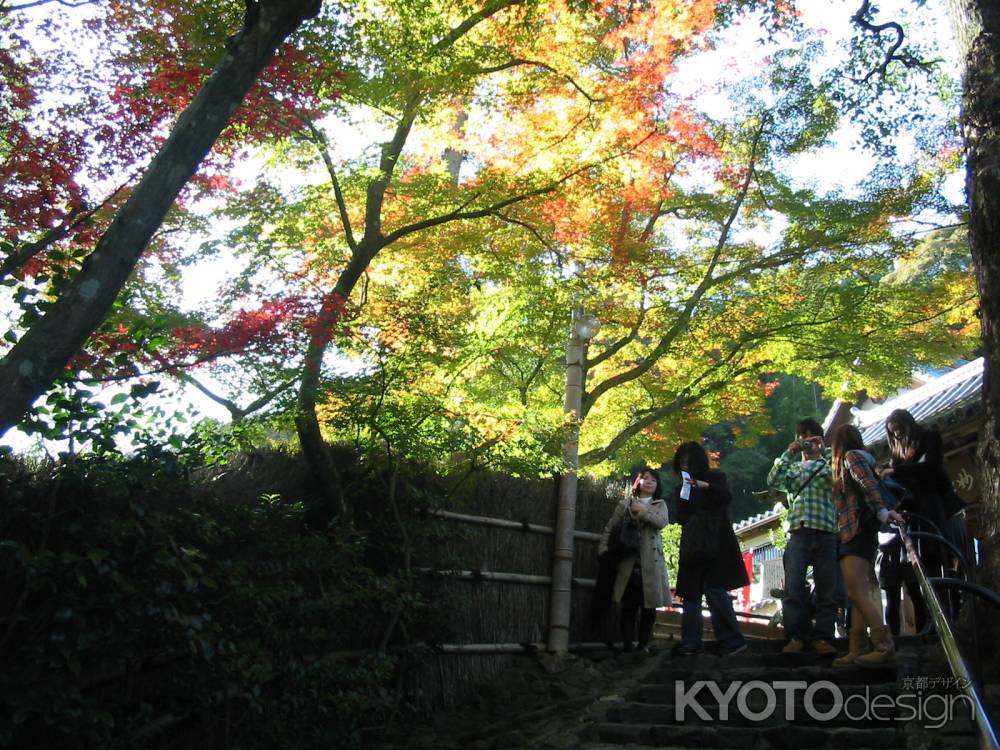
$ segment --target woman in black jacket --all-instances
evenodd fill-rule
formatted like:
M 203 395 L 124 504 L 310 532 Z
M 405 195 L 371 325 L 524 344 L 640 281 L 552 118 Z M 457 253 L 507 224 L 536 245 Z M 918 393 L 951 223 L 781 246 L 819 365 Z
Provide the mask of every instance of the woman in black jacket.
M 677 450 L 673 459 L 673 469 L 683 479 L 676 498 L 678 520 L 683 528 L 676 591 L 683 598 L 682 639 L 674 651 L 675 655 L 697 654 L 704 650 L 703 641 L 702 597 L 706 599 L 715 635 L 725 653 L 732 654 L 746 650 L 747 643 L 739 628 L 728 591 L 750 584 L 728 512 L 731 496 L 725 474 L 710 469 L 707 455 L 701 445 L 695 442 L 685 442 Z M 710 552 L 685 559 L 685 535 L 691 533 L 696 515 L 698 524 L 704 524 L 713 530 Z
M 934 533 L 938 532 L 961 550 L 965 548 L 964 505 L 960 497 L 956 494 L 944 463 L 942 440 L 939 431 L 921 426 L 909 412 L 903 409 L 897 409 L 890 413 L 885 422 L 891 457 L 891 468 L 884 470 L 882 476 L 890 476 L 910 490 L 912 498 L 902 510 L 917 514 L 918 518 L 913 519 L 913 528 Z M 958 559 L 942 545 L 931 540 L 919 542 L 921 559 L 929 575 L 939 575 L 943 568 L 948 575 L 956 575 Z M 918 632 L 927 627 L 928 619 L 925 605 L 919 595 L 913 597 L 915 625 Z

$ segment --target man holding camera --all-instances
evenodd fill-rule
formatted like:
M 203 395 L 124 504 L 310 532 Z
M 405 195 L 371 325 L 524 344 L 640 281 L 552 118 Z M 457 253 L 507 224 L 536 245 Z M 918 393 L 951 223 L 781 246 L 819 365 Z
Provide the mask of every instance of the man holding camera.
M 837 651 L 832 644 L 836 614 L 834 599 L 837 571 L 837 522 L 836 509 L 832 494 L 832 472 L 830 450 L 824 447 L 821 426 L 812 418 L 801 420 L 796 426 L 796 436 L 784 453 L 776 459 L 767 479 L 770 487 L 785 494 L 784 502 L 787 507 L 788 534 L 784 556 L 785 582 L 786 595 L 782 603 L 785 632 L 789 639 L 783 650 L 786 654 L 801 654 L 808 642 L 819 655 L 833 655 Z M 806 572 L 812 565 L 816 597 L 815 624 L 809 616 L 808 590 Z

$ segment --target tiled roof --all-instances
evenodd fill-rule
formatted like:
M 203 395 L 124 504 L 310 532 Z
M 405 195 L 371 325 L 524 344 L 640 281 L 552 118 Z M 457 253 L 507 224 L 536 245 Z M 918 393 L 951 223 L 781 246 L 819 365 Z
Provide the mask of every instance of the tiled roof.
M 769 522 L 779 517 L 780 513 L 773 511 L 759 513 L 738 523 L 733 524 L 734 531 L 738 533 L 746 531 L 756 526 L 765 525 Z
M 907 409 L 921 425 L 940 429 L 973 416 L 979 411 L 983 377 L 983 359 L 979 358 L 953 370 L 919 387 L 888 400 L 875 408 L 866 410 L 852 409 L 855 423 L 860 430 L 866 446 L 873 447 L 886 441 L 885 419 L 894 409 Z

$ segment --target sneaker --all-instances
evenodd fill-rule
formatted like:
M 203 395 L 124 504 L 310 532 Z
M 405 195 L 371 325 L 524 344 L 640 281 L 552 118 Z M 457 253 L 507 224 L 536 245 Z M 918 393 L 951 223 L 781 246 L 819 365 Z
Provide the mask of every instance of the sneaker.
M 785 646 L 782 650 L 782 654 L 791 654 L 793 655 L 800 654 L 804 651 L 805 645 L 803 641 L 797 638 L 792 638 Z
M 696 655 L 704 653 L 700 650 L 695 649 L 684 644 L 679 643 L 671 649 L 671 657 L 673 658 Z
M 810 644 L 819 656 L 829 656 L 838 654 L 836 648 L 828 642 L 824 640 L 815 640 Z
M 748 649 L 748 645 L 745 641 L 743 643 L 731 649 L 724 651 L 723 655 L 728 657 L 729 656 L 733 656 L 744 652 Z

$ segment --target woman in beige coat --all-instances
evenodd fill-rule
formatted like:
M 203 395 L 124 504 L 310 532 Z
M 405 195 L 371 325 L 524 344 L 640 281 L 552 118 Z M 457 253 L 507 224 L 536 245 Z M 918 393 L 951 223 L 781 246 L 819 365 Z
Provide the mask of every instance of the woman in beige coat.
M 648 650 L 652 636 L 656 608 L 668 605 L 672 602 L 660 530 L 668 523 L 668 511 L 662 496 L 662 485 L 658 472 L 646 468 L 637 477 L 632 488 L 632 495 L 623 499 L 613 512 L 603 531 L 598 550 L 603 564 L 618 563 L 612 591 L 612 601 L 621 604 L 621 628 L 624 651 L 633 651 L 636 613 L 641 609 L 638 639 L 639 648 Z

